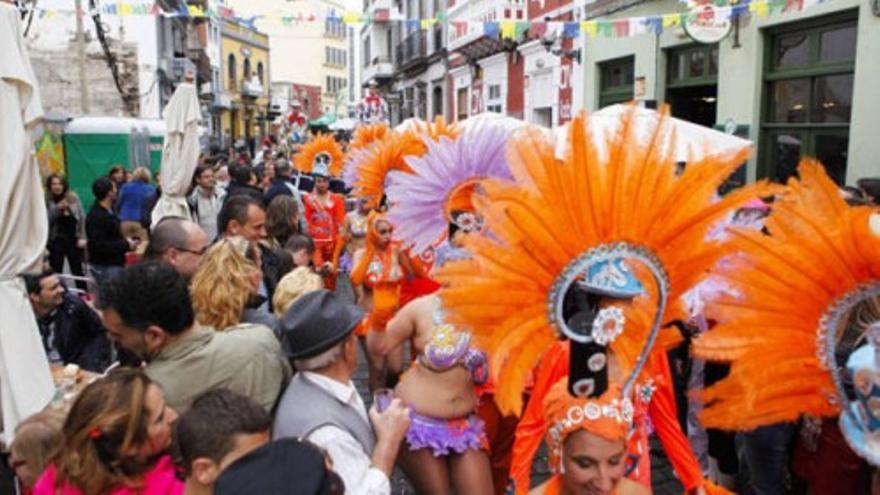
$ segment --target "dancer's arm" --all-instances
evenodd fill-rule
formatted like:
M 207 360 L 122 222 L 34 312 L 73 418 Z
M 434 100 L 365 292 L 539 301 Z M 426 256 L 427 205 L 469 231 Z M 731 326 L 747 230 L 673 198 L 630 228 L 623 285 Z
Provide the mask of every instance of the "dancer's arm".
M 418 313 L 418 300 L 415 300 L 400 309 L 387 325 L 384 334 L 380 333 L 380 339 L 377 347 L 380 354 L 384 356 L 389 354 L 400 346 L 414 335 L 416 330 L 416 320 Z

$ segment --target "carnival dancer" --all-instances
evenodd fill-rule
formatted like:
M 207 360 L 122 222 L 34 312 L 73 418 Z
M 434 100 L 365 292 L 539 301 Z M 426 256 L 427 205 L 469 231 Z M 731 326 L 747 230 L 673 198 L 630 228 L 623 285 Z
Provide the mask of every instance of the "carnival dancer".
M 400 451 L 400 463 L 418 493 L 492 493 L 492 479 L 483 422 L 476 413 L 479 403 L 476 386 L 486 382 L 485 355 L 470 345 L 471 334 L 446 324 L 438 295 L 420 296 L 403 307 L 388 325 L 386 332 L 378 337 L 381 354 L 397 352 L 408 340 L 412 342 L 413 354 L 418 356 L 394 390 L 394 395 L 411 406 L 413 420 L 407 435 L 408 448 Z M 440 137 L 438 141 L 426 140 L 427 152 L 422 157 L 410 156 L 405 159 L 414 173 L 391 172 L 388 189 L 389 217 L 398 228 L 396 237 L 410 249 L 411 259 L 425 253 L 433 254 L 434 247 L 447 240 L 457 246 L 464 234 L 481 231 L 482 221 L 474 211 L 471 200 L 480 180 L 488 178 L 512 180 L 504 153 L 509 133 L 497 127 L 482 126 L 464 131 L 456 138 Z
M 553 475 L 548 481 L 530 492 L 534 495 L 573 495 L 583 493 L 604 493 L 616 495 L 646 495 L 651 493 L 650 488 L 624 477 L 627 464 L 627 438 L 633 422 L 633 403 L 621 394 L 621 390 L 616 386 L 609 387 L 603 395 L 593 400 L 569 395 L 567 379 L 563 379 L 552 386 L 541 406 L 548 426 L 546 440 L 549 453 L 549 466 Z
M 378 346 L 381 340 L 381 333 L 385 332 L 386 326 L 399 308 L 400 290 L 403 279 L 413 272 L 407 257 L 402 254 L 398 243 L 392 241 L 393 226 L 382 213 L 372 212 L 368 221 L 365 247 L 354 254 L 354 266 L 351 276 L 352 283 L 357 293 L 358 303 L 368 314 L 361 326 L 366 336 L 367 357 L 369 364 L 369 386 L 372 391 L 387 386 L 387 376 L 393 383 L 404 367 L 402 351 L 383 356 Z
M 712 227 L 728 213 L 766 190 L 764 183 L 744 188 L 718 199 L 714 192 L 750 152 L 746 149 L 722 155 L 710 155 L 690 163 L 679 175 L 667 144 L 673 138 L 667 109 L 644 141 L 635 130 L 633 108 L 624 114 L 620 132 L 607 142 L 608 154 L 597 152 L 587 118 L 581 114 L 571 123 L 564 160 L 556 160 L 553 144 L 538 130 L 526 130 L 512 139 L 508 158 L 516 183 L 493 180 L 480 182 L 484 193 L 473 198 L 492 235 L 470 236 L 464 242 L 475 258 L 445 265 L 435 277 L 444 285 L 441 295 L 448 322 L 471 330 L 489 353 L 491 375 L 496 381 L 496 400 L 502 412 L 520 413 L 525 382 L 535 365 L 560 337 L 569 339 L 568 394 L 593 399 L 620 385 L 622 396 L 630 401 L 638 394 L 653 355 L 664 352 L 681 339 L 672 329 L 661 329 L 663 323 L 686 319 L 679 297 L 699 281 L 713 264 L 730 251 L 723 243 L 704 240 Z M 528 487 L 515 486 L 515 493 L 528 493 Z
M 388 105 L 384 98 L 379 94 L 378 84 L 374 81 L 369 81 L 367 93 L 357 105 L 356 110 L 358 120 L 362 124 L 379 124 L 381 123 L 388 124 L 389 120 L 389 116 Z
M 340 175 L 343 164 L 342 150 L 331 135 L 323 135 L 315 138 L 304 146 L 295 158 L 296 166 L 300 172 L 312 174 L 315 180 L 315 190 L 304 197 L 305 218 L 311 236 L 315 244 L 315 266 L 324 279 L 325 287 L 329 290 L 335 289 L 336 269 L 334 265 L 334 254 L 338 240 L 339 232 L 345 218 L 345 208 L 344 199 L 340 194 L 329 192 L 330 177 Z
M 705 404 L 700 418 L 705 426 L 733 430 L 751 430 L 766 425 L 796 421 L 805 415 L 803 438 L 817 458 L 813 469 L 804 474 L 813 493 L 856 493 L 858 489 L 852 471 L 844 472 L 846 445 L 822 441 L 826 429 L 809 429 L 821 423 L 817 419 L 839 417 L 840 430 L 852 450 L 875 466 L 880 466 L 880 445 L 876 441 L 880 415 L 876 407 L 880 389 L 875 352 L 870 346 L 857 350 L 869 337 L 871 327 L 880 320 L 880 212 L 868 206 L 848 206 L 820 163 L 806 159 L 798 168 L 799 180 L 790 178 L 785 193 L 775 199 L 764 225 L 766 234 L 739 228 L 729 228 L 730 243 L 739 253 L 716 266 L 711 273 L 730 287 L 731 292 L 706 301 L 706 315 L 718 324 L 696 340 L 692 349 L 697 357 L 731 363 L 729 376 L 700 393 Z
M 348 292 L 352 302 L 357 299 L 352 293 L 354 288 L 350 285 L 350 276 L 353 266 L 353 257 L 356 252 L 364 248 L 367 230 L 368 217 L 372 210 L 367 199 L 359 198 L 355 209 L 345 215 L 336 244 L 333 259 L 333 265 L 336 269 L 337 283 L 341 290 Z

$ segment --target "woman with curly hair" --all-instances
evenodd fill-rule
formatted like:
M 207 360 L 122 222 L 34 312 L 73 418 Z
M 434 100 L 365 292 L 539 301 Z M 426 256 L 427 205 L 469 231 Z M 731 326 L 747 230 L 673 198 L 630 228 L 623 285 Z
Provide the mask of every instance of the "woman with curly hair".
M 172 428 L 178 414 L 166 404 L 162 390 L 141 371 L 133 369 L 123 369 L 115 371 L 87 386 L 75 401 L 63 425 L 61 452 L 39 479 L 33 491 L 34 495 L 104 495 L 134 495 L 183 494 L 184 483 L 176 478 L 171 458 L 167 453 L 172 441 Z
M 221 331 L 229 330 L 243 323 L 251 323 L 262 324 L 276 330 L 278 321 L 267 311 L 265 299 L 257 293 L 262 280 L 261 253 L 258 245 L 238 236 L 224 238 L 208 250 L 192 280 L 191 292 L 197 323 Z

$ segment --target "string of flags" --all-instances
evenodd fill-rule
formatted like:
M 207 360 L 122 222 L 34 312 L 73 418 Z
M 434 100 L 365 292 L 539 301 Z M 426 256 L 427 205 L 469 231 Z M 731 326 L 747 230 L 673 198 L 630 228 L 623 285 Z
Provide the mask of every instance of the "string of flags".
M 590 37 L 623 38 L 649 33 L 660 35 L 664 30 L 677 28 L 686 23 L 697 21 L 703 16 L 710 15 L 716 20 L 731 21 L 751 16 L 761 19 L 771 14 L 802 11 L 828 0 L 713 0 L 708 3 L 714 7 L 709 12 L 693 10 L 657 15 L 609 19 L 598 18 L 575 22 L 551 21 L 547 22 L 502 20 L 493 22 L 449 20 L 445 12 L 439 12 L 435 17 L 426 19 L 408 19 L 396 12 L 378 11 L 371 16 L 366 13 L 350 11 L 340 12 L 332 8 L 324 12 L 298 13 L 294 14 L 283 12 L 245 16 L 226 6 L 209 2 L 206 7 L 191 5 L 181 2 L 177 10 L 165 11 L 155 2 L 120 1 L 102 3 L 97 12 L 107 15 L 124 16 L 148 15 L 152 16 L 226 19 L 256 29 L 256 22 L 262 20 L 272 21 L 288 26 L 319 22 L 336 22 L 348 25 L 382 22 L 402 22 L 409 29 L 428 29 L 437 23 L 448 24 L 451 38 L 481 31 L 484 36 L 513 40 L 520 39 L 527 31 L 535 36 L 541 36 L 548 31 L 558 33 L 564 38 L 577 38 L 583 35 Z M 61 15 L 66 16 L 75 15 L 75 9 L 51 9 L 53 8 L 33 7 L 38 18 L 50 18 Z M 93 15 L 96 11 L 80 11 L 80 15 Z M 693 5 L 689 0 L 679 0 L 684 4 Z

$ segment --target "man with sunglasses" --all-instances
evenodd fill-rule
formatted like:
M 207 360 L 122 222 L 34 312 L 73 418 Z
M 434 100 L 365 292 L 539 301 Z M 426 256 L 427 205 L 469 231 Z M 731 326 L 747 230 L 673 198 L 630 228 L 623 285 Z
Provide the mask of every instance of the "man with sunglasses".
M 144 255 L 144 261 L 157 261 L 168 265 L 175 269 L 182 277 L 188 281 L 193 277 L 204 254 L 210 246 L 210 242 L 206 233 L 198 224 L 182 218 L 168 217 L 160 221 L 151 234 L 151 239 Z

